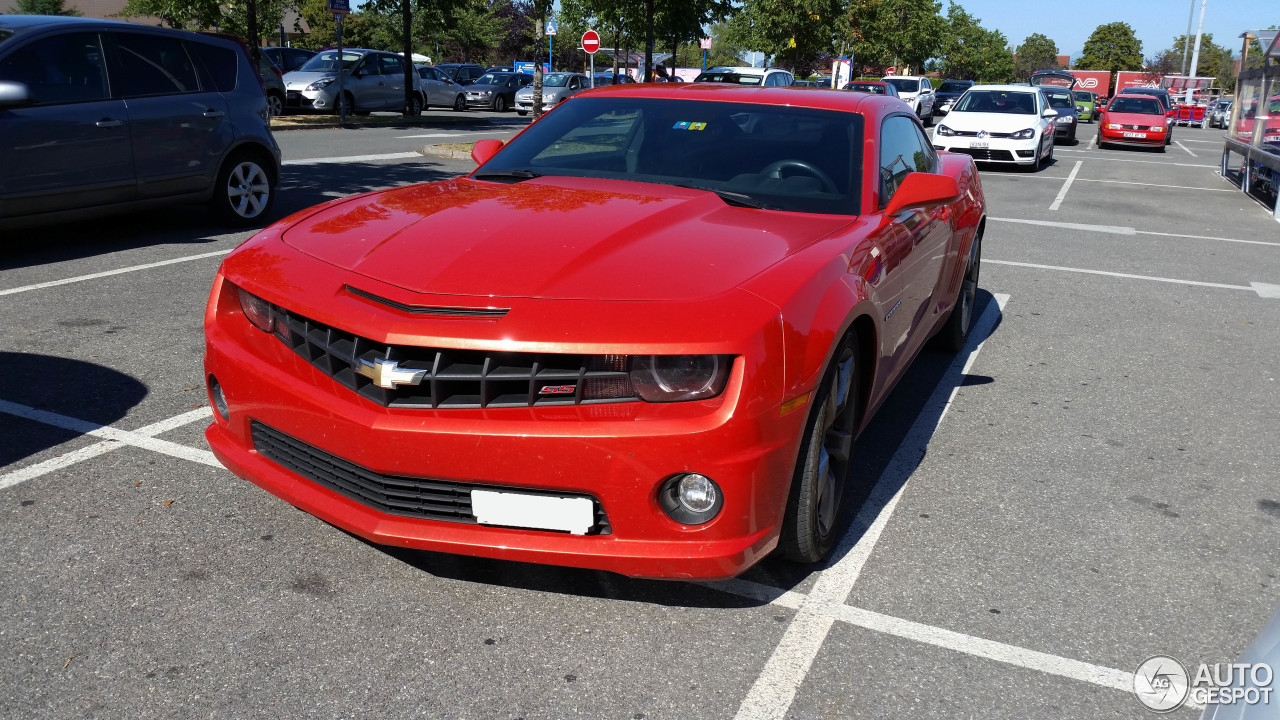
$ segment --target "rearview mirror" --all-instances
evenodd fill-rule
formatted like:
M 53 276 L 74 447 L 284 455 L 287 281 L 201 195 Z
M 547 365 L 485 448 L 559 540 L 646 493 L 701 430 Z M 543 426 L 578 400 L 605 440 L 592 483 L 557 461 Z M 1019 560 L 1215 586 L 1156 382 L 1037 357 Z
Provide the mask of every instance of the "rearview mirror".
M 953 177 L 923 172 L 911 172 L 904 178 L 884 210 L 886 216 L 893 217 L 910 208 L 949 203 L 958 199 L 960 195 L 958 185 Z
M 0 80 L 0 109 L 5 109 L 23 107 L 32 104 L 29 87 L 23 82 Z
M 476 142 L 471 152 L 471 156 L 478 166 L 482 166 L 498 152 L 504 144 L 501 140 L 491 139 L 484 139 Z
M 1051 108 L 1046 108 L 1042 113 L 1042 117 L 1049 118 L 1053 118 L 1058 116 L 1057 111 Z

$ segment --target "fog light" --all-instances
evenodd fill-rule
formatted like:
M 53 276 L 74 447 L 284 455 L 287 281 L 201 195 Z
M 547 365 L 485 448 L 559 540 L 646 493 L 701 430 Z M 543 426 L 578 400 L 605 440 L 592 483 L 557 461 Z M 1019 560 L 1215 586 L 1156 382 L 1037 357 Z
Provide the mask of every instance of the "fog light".
M 225 420 L 229 420 L 229 411 L 227 403 L 221 387 L 215 377 L 211 375 L 208 378 L 208 384 L 209 394 L 212 401 L 213 405 L 221 419 Z
M 663 485 L 659 494 L 660 505 L 666 514 L 674 520 L 683 524 L 694 525 L 706 523 L 715 517 L 723 506 L 723 493 L 715 482 L 708 477 L 697 473 L 683 473 L 669 478 Z

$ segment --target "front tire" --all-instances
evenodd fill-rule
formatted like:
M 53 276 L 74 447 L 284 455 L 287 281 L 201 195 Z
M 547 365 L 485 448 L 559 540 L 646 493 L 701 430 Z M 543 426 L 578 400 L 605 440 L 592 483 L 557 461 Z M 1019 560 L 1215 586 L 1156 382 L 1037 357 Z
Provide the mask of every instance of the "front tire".
M 519 116 L 523 117 L 528 115 L 528 111 L 522 110 L 518 110 L 516 111 Z
M 213 197 L 210 202 L 212 209 L 224 223 L 236 226 L 250 226 L 260 224 L 270 211 L 275 198 L 275 187 L 268 172 L 253 154 L 239 151 L 228 158 L 218 173 Z
M 493 108 L 495 112 L 501 113 L 506 110 L 506 106 L 504 98 L 501 95 L 495 98 L 493 104 Z
M 813 413 L 807 424 L 783 521 L 778 548 L 782 556 L 795 562 L 814 563 L 822 559 L 834 543 L 841 525 L 843 501 L 850 483 L 853 436 L 858 422 L 857 391 L 859 378 L 856 357 L 857 340 L 852 329 L 836 348 L 831 365 L 813 397 Z
M 965 347 L 973 322 L 973 312 L 975 307 L 980 271 L 982 235 L 975 236 L 965 271 L 953 310 L 947 321 L 936 336 L 936 342 L 939 348 L 952 352 L 959 352 Z
M 461 92 L 456 95 L 453 107 L 454 111 L 459 112 L 463 112 L 467 110 L 465 95 Z

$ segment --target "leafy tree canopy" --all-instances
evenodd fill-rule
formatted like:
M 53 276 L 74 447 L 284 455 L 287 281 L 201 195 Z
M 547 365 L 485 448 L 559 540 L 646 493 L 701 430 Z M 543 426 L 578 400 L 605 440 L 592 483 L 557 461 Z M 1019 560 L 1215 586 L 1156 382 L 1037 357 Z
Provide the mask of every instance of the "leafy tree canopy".
M 16 14 L 31 15 L 77 16 L 82 14 L 74 8 L 66 8 L 63 0 L 18 0 L 15 9 Z
M 1013 71 L 1013 58 L 1003 33 L 983 28 L 979 19 L 970 15 L 960 6 L 951 1 L 947 15 L 947 27 L 936 69 L 946 78 L 973 80 L 986 83 L 1007 80 Z
M 1021 45 L 1015 50 L 1016 55 L 1013 74 L 1019 81 L 1026 81 L 1034 71 L 1045 69 L 1050 69 L 1059 67 L 1057 56 L 1059 52 L 1055 42 L 1043 34 L 1036 33 L 1027 37 Z
M 1098 26 L 1085 43 L 1082 54 L 1075 64 L 1076 68 L 1106 70 L 1113 72 L 1124 70 L 1141 70 L 1143 66 L 1142 44 L 1128 24 L 1123 22 L 1114 22 Z

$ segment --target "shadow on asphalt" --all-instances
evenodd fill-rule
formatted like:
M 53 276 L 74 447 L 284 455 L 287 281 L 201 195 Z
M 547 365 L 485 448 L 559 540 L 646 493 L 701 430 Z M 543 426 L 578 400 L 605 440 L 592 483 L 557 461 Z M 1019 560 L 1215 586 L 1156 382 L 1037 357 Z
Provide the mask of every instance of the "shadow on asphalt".
M 4 240 L 5 248 L 0 257 L 0 269 L 11 269 L 86 258 L 155 245 L 187 244 L 192 246 L 191 254 L 202 252 L 201 246 L 222 242 L 229 236 L 245 237 L 268 223 L 240 231 L 218 223 L 205 206 L 189 205 L 147 210 L 95 220 L 14 231 Z M 278 196 L 269 218 L 272 222 L 313 205 L 333 199 L 386 187 L 441 180 L 459 176 L 458 165 L 425 158 L 420 161 L 382 164 L 362 163 L 338 163 L 283 167 Z
M 100 365 L 61 357 L 0 351 L 0 399 L 7 401 L 108 426 L 125 416 L 129 409 L 140 403 L 148 393 L 147 386 L 132 377 Z M 68 441 L 82 434 L 0 413 L 0 467 Z M 71 329 L 109 324 L 105 320 L 84 318 L 59 323 Z
M 946 403 L 930 403 L 930 399 L 947 398 L 954 387 L 988 386 L 997 382 L 997 378 L 975 375 L 967 376 L 951 370 L 957 355 L 925 349 L 916 359 L 908 372 L 857 441 L 855 451 L 855 476 L 866 479 L 862 487 L 862 500 L 874 485 L 884 483 L 873 495 L 877 497 L 892 497 L 907 481 L 925 455 L 925 447 Z M 606 572 L 444 554 L 395 547 L 374 545 L 379 551 L 432 575 L 461 581 L 580 596 L 606 598 L 673 606 L 729 608 L 758 606 L 764 603 L 692 583 L 634 579 Z M 793 589 L 839 560 L 834 554 L 820 565 L 800 565 L 770 556 L 740 576 L 742 579 L 786 590 Z M 843 517 L 844 533 L 854 533 L 853 541 L 866 532 L 866 526 L 852 526 L 859 503 L 848 503 Z M 980 288 L 974 310 L 975 319 L 981 317 L 996 299 Z M 927 436 L 908 436 L 917 423 L 931 432 Z M 987 337 L 998 331 L 1001 323 L 998 318 Z M 971 338 L 970 349 L 986 338 Z M 911 443 L 895 461 L 902 444 Z

